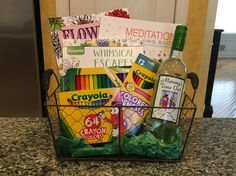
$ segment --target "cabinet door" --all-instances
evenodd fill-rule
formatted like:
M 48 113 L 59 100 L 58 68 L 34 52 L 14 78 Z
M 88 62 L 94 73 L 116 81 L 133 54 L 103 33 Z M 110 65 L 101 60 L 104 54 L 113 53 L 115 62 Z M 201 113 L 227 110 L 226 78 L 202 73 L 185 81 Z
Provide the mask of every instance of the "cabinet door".
M 188 7 L 188 0 L 131 0 L 121 0 L 117 1 L 99 0 L 57 0 L 57 15 L 59 16 L 74 15 L 78 15 L 94 13 L 102 12 L 114 9 L 121 8 L 128 8 L 132 19 L 148 20 L 161 22 L 186 23 L 186 19 Z

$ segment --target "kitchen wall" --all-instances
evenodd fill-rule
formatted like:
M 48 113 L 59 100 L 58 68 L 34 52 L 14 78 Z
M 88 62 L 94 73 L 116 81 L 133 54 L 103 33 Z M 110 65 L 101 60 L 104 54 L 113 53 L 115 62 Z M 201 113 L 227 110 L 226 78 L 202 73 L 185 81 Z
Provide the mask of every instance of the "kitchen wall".
M 216 16 L 217 0 L 188 0 L 189 7 L 189 12 L 187 16 L 187 24 L 189 28 L 185 51 L 184 55 L 186 64 L 190 71 L 194 71 L 199 75 L 200 83 L 199 89 L 198 89 L 195 102 L 198 108 L 196 116 L 201 118 L 204 110 L 204 105 L 206 88 L 208 72 L 210 57 L 214 27 L 215 17 Z M 52 46 L 50 42 L 49 29 L 47 19 L 50 16 L 56 16 L 56 7 L 55 0 L 52 1 L 42 0 L 40 1 L 41 9 L 42 26 L 45 64 L 45 68 L 50 67 L 55 68 L 55 60 L 53 54 Z M 187 86 L 187 91 L 191 93 L 191 88 Z M 64 9 L 67 7 L 59 7 L 58 8 Z M 68 13 L 67 11 L 63 11 L 64 14 Z M 58 2 L 62 0 L 58 0 Z

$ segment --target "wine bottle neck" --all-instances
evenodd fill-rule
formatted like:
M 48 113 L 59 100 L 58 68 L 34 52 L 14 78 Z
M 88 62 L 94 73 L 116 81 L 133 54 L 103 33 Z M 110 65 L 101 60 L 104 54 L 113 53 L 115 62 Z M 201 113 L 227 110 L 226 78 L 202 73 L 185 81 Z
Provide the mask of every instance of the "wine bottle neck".
M 171 55 L 172 58 L 177 58 L 182 59 L 182 52 L 184 48 L 185 41 L 187 29 L 187 27 L 183 25 L 178 25 L 176 28 L 173 41 Z
M 177 60 L 177 58 L 182 60 L 183 58 L 183 52 L 178 50 L 173 50 L 171 54 L 171 58 L 176 58 Z

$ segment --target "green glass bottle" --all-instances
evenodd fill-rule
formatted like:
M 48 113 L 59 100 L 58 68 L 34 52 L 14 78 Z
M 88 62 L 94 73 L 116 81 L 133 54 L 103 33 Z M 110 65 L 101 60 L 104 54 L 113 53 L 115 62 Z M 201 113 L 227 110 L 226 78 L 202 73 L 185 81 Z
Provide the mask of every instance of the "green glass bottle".
M 150 112 L 146 120 L 145 124 L 147 129 L 152 131 L 159 127 L 162 123 L 173 122 L 172 124 L 177 124 L 178 120 L 179 110 L 181 104 L 181 100 L 184 88 L 185 81 L 187 74 L 187 70 L 183 60 L 183 51 L 186 37 L 187 33 L 187 27 L 183 25 L 177 25 L 174 36 L 171 53 L 169 58 L 162 63 L 158 71 L 159 78 L 157 79 L 155 88 L 154 89 L 154 94 L 152 104 L 155 107 L 162 107 L 160 108 L 153 108 Z

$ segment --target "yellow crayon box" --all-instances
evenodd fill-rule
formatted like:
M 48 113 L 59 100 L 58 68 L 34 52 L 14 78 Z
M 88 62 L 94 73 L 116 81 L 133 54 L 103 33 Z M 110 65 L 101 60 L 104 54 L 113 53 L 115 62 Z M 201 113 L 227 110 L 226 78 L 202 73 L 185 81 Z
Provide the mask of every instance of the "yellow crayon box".
M 61 118 L 73 137 L 76 138 L 80 138 L 84 139 L 84 142 L 89 144 L 102 143 L 111 141 L 112 136 L 116 137 L 117 136 L 122 133 L 122 129 L 119 134 L 120 118 L 119 105 L 121 105 L 120 92 L 120 88 L 121 82 L 118 77 L 114 74 L 115 72 L 108 68 L 73 68 L 75 69 L 70 69 L 67 76 L 71 83 L 70 88 L 74 90 L 60 92 L 59 94 L 60 114 Z
M 152 97 L 155 79 L 157 79 L 157 70 L 160 64 L 154 61 L 148 57 L 140 53 L 135 62 L 132 66 L 121 88 L 121 98 L 123 107 L 122 110 L 124 122 L 125 133 L 131 135 L 136 135 L 142 123 L 147 115 L 151 101 L 151 97 Z

